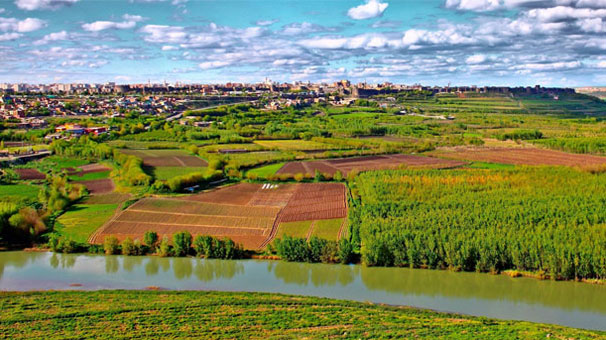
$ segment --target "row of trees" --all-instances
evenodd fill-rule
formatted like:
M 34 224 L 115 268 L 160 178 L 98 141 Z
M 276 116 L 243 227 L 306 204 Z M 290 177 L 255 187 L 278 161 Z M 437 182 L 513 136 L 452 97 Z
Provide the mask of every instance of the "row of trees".
M 322 239 L 313 236 L 308 240 L 304 238 L 293 238 L 286 235 L 284 238 L 275 240 L 273 246 L 276 252 L 282 259 L 293 262 L 328 263 L 339 263 L 346 264 L 351 263 L 355 260 L 354 248 L 351 242 L 347 239 L 341 239 L 339 242 Z
M 167 238 L 159 239 L 157 232 L 149 231 L 144 234 L 144 244 L 130 238 L 126 238 L 120 244 L 117 238 L 110 236 L 105 239 L 104 244 L 104 252 L 108 255 L 116 254 L 131 255 L 143 255 L 151 253 L 155 253 L 163 257 L 172 256 L 183 257 L 181 256 L 195 255 L 201 257 L 217 259 L 235 259 L 242 258 L 244 253 L 240 246 L 236 244 L 229 238 L 221 239 L 199 235 L 194 238 L 188 231 L 174 233 L 172 237 L 172 242 Z
M 469 170 L 443 171 L 392 171 L 380 173 L 364 173 L 355 180 L 355 189 L 359 197 L 351 209 L 352 240 L 361 244 L 362 263 L 373 266 L 400 266 L 442 268 L 471 271 L 496 272 L 510 269 L 542 273 L 553 278 L 576 279 L 606 279 L 606 214 L 604 210 L 606 175 L 592 175 L 571 169 L 535 168 L 503 171 Z

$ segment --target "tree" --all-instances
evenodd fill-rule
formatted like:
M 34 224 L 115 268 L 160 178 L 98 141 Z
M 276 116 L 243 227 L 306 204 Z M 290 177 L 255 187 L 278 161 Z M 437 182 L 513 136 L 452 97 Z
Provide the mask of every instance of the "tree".
M 188 255 L 191 247 L 192 241 L 192 235 L 186 231 L 181 232 L 173 234 L 173 245 L 175 256 L 183 256 Z
M 133 241 L 130 237 L 128 237 L 122 242 L 121 247 L 121 251 L 123 255 L 136 255 L 137 253 L 134 242 Z
M 119 249 L 119 243 L 118 239 L 114 236 L 109 236 L 105 238 L 104 243 L 104 251 L 106 255 L 113 255 L 118 253 Z
M 157 244 L 158 240 L 158 234 L 155 232 L 151 231 L 147 231 L 144 235 L 144 241 L 145 245 L 149 247 L 152 251 L 154 250 Z

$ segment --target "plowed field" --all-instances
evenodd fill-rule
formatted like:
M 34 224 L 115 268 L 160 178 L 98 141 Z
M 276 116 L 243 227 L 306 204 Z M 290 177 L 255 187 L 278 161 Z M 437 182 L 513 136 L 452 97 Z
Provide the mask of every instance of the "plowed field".
M 564 152 L 545 149 L 531 148 L 493 148 L 489 149 L 483 148 L 476 148 L 474 149 L 457 150 L 450 152 L 446 152 L 440 153 L 440 156 L 452 159 L 474 161 L 497 163 L 521 165 L 540 165 L 563 166 L 590 166 L 606 164 L 606 157 L 589 155 L 573 154 Z
M 97 180 L 76 181 L 75 183 L 83 184 L 87 189 L 91 195 L 105 194 L 110 193 L 114 190 L 114 182 L 110 179 L 99 179 Z
M 338 171 L 345 175 L 354 170 L 361 171 L 392 169 L 402 166 L 425 168 L 448 168 L 460 166 L 465 164 L 464 162 L 452 160 L 414 155 L 399 154 L 393 155 L 386 155 L 359 157 L 305 162 L 291 162 L 287 163 L 277 171 L 277 174 L 295 174 L 299 173 L 313 175 L 318 171 L 324 174 L 334 175 Z
M 182 150 L 122 150 L 121 152 L 141 158 L 144 166 L 153 167 L 202 167 L 207 166 L 207 162 Z
M 145 231 L 156 231 L 162 237 L 171 237 L 173 233 L 186 230 L 193 235 L 208 235 L 221 238 L 229 237 L 247 249 L 258 249 L 263 247 L 275 237 L 279 223 L 293 221 L 306 221 L 347 217 L 347 209 L 345 195 L 345 187 L 341 184 L 316 183 L 312 184 L 258 184 L 243 183 L 227 187 L 187 197 L 173 198 L 146 198 L 132 205 L 95 233 L 89 240 L 93 243 L 102 243 L 106 236 L 113 235 L 122 240 L 127 237 L 141 240 Z
M 14 169 L 14 170 L 18 175 L 20 180 L 44 180 L 46 177 L 46 175 L 35 169 Z

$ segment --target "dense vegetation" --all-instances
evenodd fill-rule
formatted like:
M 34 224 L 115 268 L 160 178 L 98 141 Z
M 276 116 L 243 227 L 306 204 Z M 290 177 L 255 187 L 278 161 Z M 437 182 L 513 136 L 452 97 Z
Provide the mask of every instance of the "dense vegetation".
M 161 338 L 168 339 L 202 338 L 225 339 L 247 339 L 290 338 L 323 339 L 329 338 L 350 339 L 404 338 L 427 339 L 479 339 L 522 340 L 554 338 L 559 339 L 602 339 L 606 336 L 603 332 L 578 330 L 565 327 L 524 322 L 502 321 L 408 308 L 401 308 L 318 298 L 252 293 L 200 292 L 101 291 L 97 292 L 62 292 L 0 293 L 0 306 L 3 312 L 0 318 L 0 339 L 61 339 L 70 338 L 93 339 Z
M 444 268 L 472 271 L 497 272 L 507 269 L 538 272 L 553 278 L 576 279 L 606 278 L 606 214 L 604 210 L 606 178 L 603 174 L 591 174 L 567 168 L 523 168 L 511 170 L 393 171 L 361 174 L 355 181 L 355 193 L 360 196 L 350 214 L 353 229 L 352 238 L 361 244 L 362 260 L 366 265 Z

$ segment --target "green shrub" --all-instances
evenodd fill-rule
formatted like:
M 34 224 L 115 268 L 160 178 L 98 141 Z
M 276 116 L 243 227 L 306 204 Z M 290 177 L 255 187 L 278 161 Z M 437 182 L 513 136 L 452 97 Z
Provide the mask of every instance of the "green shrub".
M 119 243 L 118 239 L 114 236 L 109 236 L 105 238 L 104 243 L 104 250 L 106 255 L 111 255 L 118 254 L 119 252 Z
M 192 235 L 186 231 L 181 232 L 173 234 L 173 247 L 175 256 L 185 256 L 189 254 L 192 242 Z
M 143 240 L 144 240 L 144 244 L 150 248 L 151 249 L 155 249 L 156 245 L 157 246 L 158 239 L 158 235 L 156 232 L 150 231 L 146 231 L 148 232 L 145 232 Z
M 168 239 L 166 237 L 164 238 L 163 238 L 158 247 L 158 252 L 157 250 L 158 255 L 162 257 L 166 257 L 171 256 L 172 252 Z
M 121 253 L 124 255 L 137 255 L 137 250 L 133 241 L 130 237 L 126 237 L 121 244 Z

